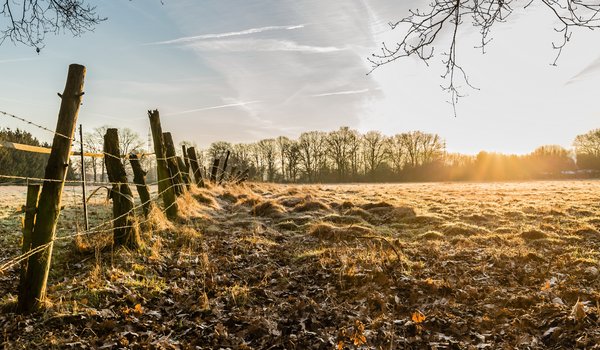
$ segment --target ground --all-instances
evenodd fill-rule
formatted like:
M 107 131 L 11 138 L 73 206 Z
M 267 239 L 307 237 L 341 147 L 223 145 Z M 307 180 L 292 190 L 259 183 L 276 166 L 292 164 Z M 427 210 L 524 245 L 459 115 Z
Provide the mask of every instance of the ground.
M 362 348 L 385 349 L 520 349 L 599 348 L 600 284 L 600 181 L 560 181 L 546 182 L 367 185 L 279 185 L 263 184 L 195 189 L 180 199 L 180 219 L 169 223 L 157 208 L 140 227 L 145 246 L 139 253 L 110 247 L 110 231 L 57 242 L 45 310 L 32 316 L 13 313 L 18 281 L 17 266 L 0 274 L 3 344 L 6 349 L 52 348 L 265 349 L 343 349 Z M 22 187 L 0 187 L 0 232 L 2 239 L 0 251 L 3 262 L 19 254 L 19 215 L 15 213 L 26 197 Z M 76 189 L 69 189 L 58 236 L 71 234 L 81 226 Z M 94 225 L 107 218 L 111 207 L 101 199 L 91 207 Z

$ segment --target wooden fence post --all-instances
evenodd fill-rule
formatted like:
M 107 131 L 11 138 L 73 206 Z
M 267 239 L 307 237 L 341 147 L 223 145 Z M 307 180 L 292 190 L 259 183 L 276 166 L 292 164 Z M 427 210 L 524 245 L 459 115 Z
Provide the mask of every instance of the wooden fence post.
M 62 193 L 67 172 L 71 150 L 78 114 L 82 99 L 85 73 L 85 67 L 81 65 L 70 64 L 67 79 L 63 94 L 59 95 L 62 99 L 57 122 L 56 132 L 54 136 L 51 151 L 45 171 L 45 180 L 40 195 L 37 213 L 31 240 L 31 249 L 41 248 L 40 251 L 29 257 L 27 270 L 19 303 L 21 312 L 30 312 L 38 309 L 45 297 L 47 282 L 50 266 L 57 221 L 60 213 Z M 48 247 L 42 250 L 43 245 Z
M 204 183 L 202 175 L 195 150 L 194 146 L 189 148 L 187 148 L 187 151 L 190 164 L 195 181 L 197 186 L 202 187 L 204 187 Z
M 181 172 L 183 182 L 188 190 L 190 190 L 190 186 L 189 171 L 187 171 L 188 167 L 186 167 L 186 166 L 182 158 L 183 157 L 178 156 L 176 157 L 178 165 L 178 166 Z
M 166 209 L 167 218 L 174 219 L 178 216 L 178 206 L 176 202 L 175 193 L 173 187 L 173 182 L 170 178 L 169 171 L 167 163 L 161 124 L 158 110 L 148 111 L 152 134 L 155 154 L 157 162 L 156 161 L 159 194 L 160 192 Z
M 182 174 L 180 170 L 176 156 L 173 140 L 172 136 L 170 132 L 164 132 L 163 135 L 164 144 L 165 148 L 165 152 L 167 160 L 167 164 L 170 172 L 173 177 L 173 182 L 175 186 L 175 193 L 177 196 L 181 195 L 185 191 L 183 181 Z
M 150 194 L 149 189 L 146 183 L 146 172 L 142 169 L 140 161 L 138 157 L 134 152 L 129 155 L 129 159 L 134 175 L 134 183 L 136 184 L 136 188 L 141 200 L 144 214 L 147 217 L 150 211 L 151 205 Z
M 22 248 L 21 253 L 24 254 L 30 251 L 31 247 L 31 237 L 34 226 L 39 194 L 41 187 L 39 184 L 27 185 L 27 194 L 26 203 L 24 207 L 24 212 L 25 214 L 22 227 L 23 237 Z M 25 278 L 29 261 L 24 260 L 21 265 L 19 289 L 18 308 L 22 310 L 25 306 L 21 304 L 25 302 L 24 290 Z
M 221 184 L 225 178 L 226 176 L 226 174 L 228 162 L 230 156 L 230 152 L 231 151 L 227 150 L 226 155 L 223 166 L 221 174 L 219 181 L 219 184 Z
M 190 167 L 189 159 L 186 146 L 184 143 L 181 147 L 182 147 L 182 157 L 184 161 L 186 169 L 187 174 L 189 175 Z
M 113 183 L 110 195 L 113 201 L 113 240 L 115 245 L 122 245 L 132 249 L 138 249 L 141 245 L 139 234 L 135 221 L 134 204 L 134 200 L 132 192 L 129 186 L 125 169 L 121 161 L 118 136 L 118 129 L 114 128 L 108 128 L 104 137 L 104 147 L 106 168 L 109 181 Z
M 220 159 L 219 158 L 215 158 L 213 162 L 213 167 L 212 165 L 210 180 L 211 182 L 216 184 L 218 168 L 219 168 Z

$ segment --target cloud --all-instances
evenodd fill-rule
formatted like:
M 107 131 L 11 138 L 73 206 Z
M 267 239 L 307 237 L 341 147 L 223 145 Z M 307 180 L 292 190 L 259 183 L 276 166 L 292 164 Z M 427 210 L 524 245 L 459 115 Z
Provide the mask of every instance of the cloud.
M 370 91 L 370 89 L 363 89 L 361 90 L 353 90 L 341 91 L 325 93 L 313 95 L 310 96 L 312 97 L 324 97 L 328 96 L 345 95 L 361 94 Z
M 292 30 L 304 28 L 305 27 L 304 23 L 299 25 L 283 26 L 268 26 L 264 27 L 247 29 L 247 30 L 229 32 L 212 34 L 206 34 L 194 36 L 188 36 L 170 40 L 151 43 L 145 45 L 161 45 L 178 44 L 182 44 L 199 41 L 232 37 L 238 36 L 242 36 L 260 33 L 268 31 L 281 30 Z

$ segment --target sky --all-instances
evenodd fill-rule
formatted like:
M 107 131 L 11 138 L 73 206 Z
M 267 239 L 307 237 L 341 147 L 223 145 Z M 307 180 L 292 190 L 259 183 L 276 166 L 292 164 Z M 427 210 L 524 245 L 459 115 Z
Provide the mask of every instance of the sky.
M 367 75 L 371 68 L 367 58 L 385 42 L 393 44 L 402 35 L 401 28 L 392 31 L 387 23 L 405 16 L 410 8 L 424 8 L 428 2 L 423 0 L 202 0 L 100 0 L 92 2 L 100 15 L 109 18 L 89 33 L 77 38 L 67 34 L 47 37 L 46 45 L 39 54 L 33 49 L 6 42 L 0 47 L 0 109 L 54 129 L 60 101 L 56 94 L 63 90 L 68 64 L 77 63 L 87 66 L 84 98 L 79 117 L 85 132 L 104 125 L 132 128 L 146 140 L 148 131 L 147 109 L 160 110 L 164 131 L 171 131 L 176 141 L 191 141 L 204 148 L 214 141 L 251 142 L 282 135 L 295 139 L 304 131 L 314 130 L 331 131 L 345 125 L 362 131 L 378 130 L 387 135 L 416 130 L 440 134 L 446 141 L 448 151 L 474 154 L 481 150 L 525 154 L 543 144 L 558 144 L 569 148 L 575 136 L 600 127 L 600 106 L 596 81 L 600 80 L 600 31 L 576 31 L 555 67 L 551 66 L 556 54 L 551 43 L 561 39 L 554 29 L 555 19 L 547 9 L 536 3 L 526 10 L 518 8 L 509 20 L 496 26 L 492 33 L 494 39 L 484 54 L 474 47 L 479 43 L 479 35 L 468 23 L 460 33 L 458 58 L 476 89 L 465 87 L 454 116 L 446 93 L 441 90 L 443 68 L 439 54 L 427 65 L 415 58 L 407 58 L 379 68 Z M 0 115 L 0 127 L 21 128 L 48 142 L 51 135 Z M 442 32 L 438 54 L 449 36 Z

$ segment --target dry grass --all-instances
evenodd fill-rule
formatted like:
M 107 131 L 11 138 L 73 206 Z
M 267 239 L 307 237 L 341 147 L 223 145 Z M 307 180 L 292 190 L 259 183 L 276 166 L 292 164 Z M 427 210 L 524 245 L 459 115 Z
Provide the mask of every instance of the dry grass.
M 44 342 L 58 348 L 81 344 L 93 349 L 112 342 L 118 347 L 154 347 L 247 348 L 319 348 L 352 347 L 349 335 L 364 335 L 367 348 L 485 348 L 593 348 L 600 340 L 597 323 L 600 318 L 600 181 L 559 182 L 374 185 L 332 185 L 296 186 L 263 184 L 195 189 L 179 199 L 180 217 L 172 223 L 155 207 L 140 232 L 146 248 L 138 252 L 102 249 L 103 236 L 57 244 L 49 282 L 47 310 L 42 314 L 28 317 L 6 314 L 2 320 L 6 348 L 28 348 Z M 2 192 L 0 229 L 3 257 L 19 254 L 19 216 L 14 213 L 25 196 L 16 190 Z M 68 189 L 58 235 L 69 233 L 81 226 L 76 192 Z M 15 269 L 0 278 L 1 306 L 14 304 L 18 273 Z M 91 204 L 94 225 L 110 217 L 110 207 L 101 197 Z

